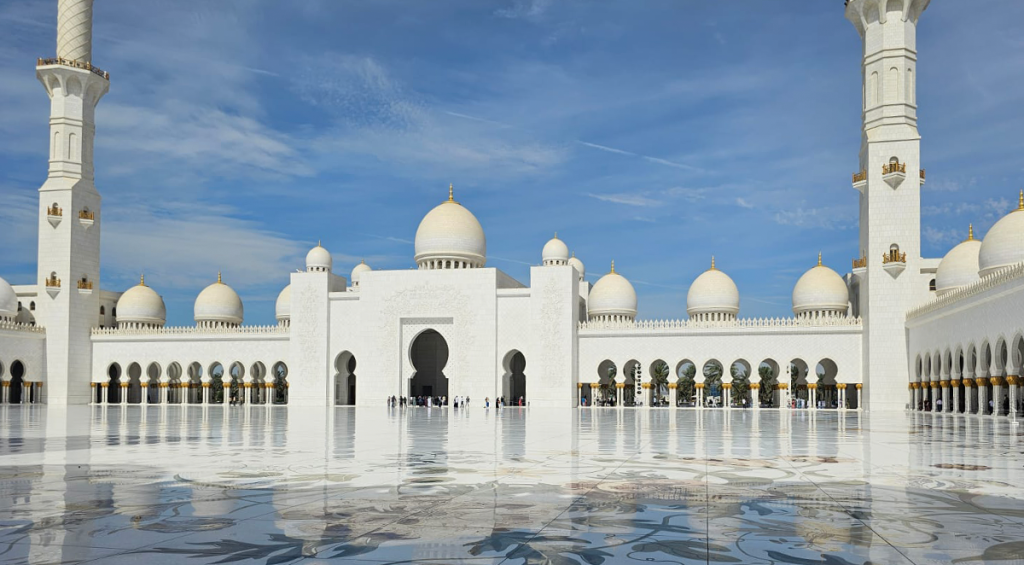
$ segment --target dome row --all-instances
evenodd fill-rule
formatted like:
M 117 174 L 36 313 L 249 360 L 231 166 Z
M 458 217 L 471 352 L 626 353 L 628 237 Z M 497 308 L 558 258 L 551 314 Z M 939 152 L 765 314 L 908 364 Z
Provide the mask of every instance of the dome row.
M 845 280 L 833 270 L 823 265 L 819 253 L 818 264 L 806 272 L 797 282 L 793 291 L 793 311 L 796 316 L 817 315 L 843 315 L 848 311 L 849 293 Z M 702 321 L 725 321 L 735 319 L 739 312 L 740 299 L 738 289 L 731 277 L 716 268 L 713 257 L 711 267 L 694 280 L 687 293 L 687 312 L 691 319 Z M 635 290 L 629 281 L 615 271 L 613 261 L 611 272 L 600 279 L 591 289 L 588 304 L 588 314 L 591 319 L 632 319 L 636 316 L 637 300 Z
M 1021 191 L 1017 209 L 1002 218 L 994 224 L 982 241 L 974 239 L 972 225 L 969 230 L 967 239 L 951 249 L 941 261 L 936 274 L 936 294 L 941 296 L 961 287 L 978 281 L 982 278 L 1013 265 L 1024 262 L 1024 191 Z

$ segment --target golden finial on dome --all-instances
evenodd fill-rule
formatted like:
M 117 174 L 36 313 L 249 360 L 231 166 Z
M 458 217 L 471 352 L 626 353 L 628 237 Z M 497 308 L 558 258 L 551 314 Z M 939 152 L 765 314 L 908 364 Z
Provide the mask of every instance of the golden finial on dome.
M 318 239 L 318 246 L 316 247 L 322 247 L 322 240 Z
M 139 285 L 142 286 L 146 286 L 145 282 L 144 273 L 141 273 L 140 276 L 140 281 Z
M 558 239 L 558 235 L 556 230 L 554 233 L 554 239 Z
M 710 270 L 717 270 L 715 264 L 715 258 L 716 257 L 712 256 L 711 261 L 711 265 Z
M 973 234 L 973 224 L 969 224 L 969 232 L 967 240 L 970 241 L 974 239 Z
M 1024 210 L 1024 190 L 1020 190 L 1019 201 L 1019 205 L 1018 210 Z
M 223 284 L 222 281 L 222 275 L 220 271 L 218 273 L 217 284 Z
M 571 257 L 575 258 L 575 252 L 573 251 L 572 250 Z
M 365 259 L 361 259 L 361 264 L 365 265 Z
M 823 252 L 819 251 L 818 256 L 818 261 L 817 266 L 822 266 L 822 253 Z
M 453 183 L 450 183 L 449 190 L 449 196 L 448 201 L 450 202 L 454 202 L 453 193 Z
M 615 263 L 613 259 L 611 262 L 611 268 L 610 273 L 613 274 L 615 273 Z

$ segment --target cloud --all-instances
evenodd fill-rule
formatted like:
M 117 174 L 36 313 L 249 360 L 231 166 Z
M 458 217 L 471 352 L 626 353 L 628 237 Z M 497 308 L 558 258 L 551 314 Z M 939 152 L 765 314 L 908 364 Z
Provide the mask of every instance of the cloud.
M 694 203 L 705 199 L 709 190 L 704 188 L 694 189 L 696 188 L 672 187 L 661 192 L 666 196 L 677 198 L 681 198 L 691 203 Z
M 653 207 L 663 205 L 662 201 L 650 198 L 641 194 L 627 193 L 601 194 L 587 193 L 586 195 L 592 198 L 607 202 L 631 206 L 646 207 Z
M 841 207 L 801 208 L 790 209 L 776 211 L 774 218 L 777 224 L 805 228 L 814 228 L 830 230 L 841 230 L 852 229 L 857 226 L 857 219 L 850 216 L 849 211 Z
M 756 207 L 743 198 L 738 196 L 735 200 L 736 204 L 741 207 L 747 209 L 752 209 Z
M 688 165 L 664 159 L 641 154 L 612 147 L 580 140 L 575 141 L 584 146 L 608 152 L 626 156 L 637 157 L 650 162 L 675 168 L 691 171 L 699 171 L 702 169 Z
M 553 0 L 513 0 L 512 6 L 495 10 L 494 15 L 501 18 L 513 19 L 530 18 L 535 18 L 541 16 L 550 6 Z
M 656 223 L 656 220 L 653 218 L 645 216 L 634 216 L 632 220 L 642 222 L 649 223 Z
M 965 234 L 963 230 L 951 229 L 940 229 L 928 226 L 922 230 L 923 237 L 932 245 L 957 244 L 965 238 Z

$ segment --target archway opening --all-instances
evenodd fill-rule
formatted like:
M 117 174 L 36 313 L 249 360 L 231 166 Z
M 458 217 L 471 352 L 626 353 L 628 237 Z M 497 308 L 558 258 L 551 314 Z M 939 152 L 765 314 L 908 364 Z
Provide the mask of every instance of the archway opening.
M 761 362 L 758 367 L 758 373 L 760 380 L 758 399 L 761 406 L 768 407 L 777 407 L 776 393 L 778 386 L 779 364 L 773 359 L 766 359 Z
M 623 367 L 623 375 L 625 379 L 622 400 L 623 406 L 636 406 L 643 402 L 642 389 L 638 390 L 638 385 L 642 384 L 643 380 L 643 371 L 640 364 L 637 360 L 633 359 L 626 362 Z
M 146 370 L 147 384 L 146 391 L 146 395 L 143 401 L 150 404 L 155 404 L 160 402 L 160 385 L 159 381 L 161 374 L 161 369 L 159 364 L 152 362 L 148 366 Z
M 356 401 L 356 376 L 355 372 L 357 364 L 355 356 L 350 351 L 344 351 L 337 356 L 335 360 L 335 394 L 334 403 L 337 405 L 355 405 Z
M 651 386 L 651 396 L 650 401 L 652 406 L 668 406 L 669 392 L 668 386 L 671 370 L 668 364 L 663 360 L 659 359 L 650 364 L 649 371 Z
M 9 403 L 18 404 L 22 402 L 24 379 L 26 371 L 23 362 L 18 359 L 11 363 L 9 370 L 11 376 L 10 389 L 8 393 Z
M 224 392 L 223 379 L 225 372 L 224 366 L 220 362 L 216 362 L 211 365 L 209 370 L 210 380 L 210 393 L 209 402 L 219 404 L 224 402 Z
M 439 398 L 448 396 L 448 378 L 442 373 L 449 357 L 449 348 L 447 342 L 440 333 L 431 329 L 423 332 L 416 337 L 410 348 L 410 359 L 415 372 L 410 380 L 409 395 L 413 397 L 426 397 Z
M 182 370 L 181 365 L 177 362 L 173 362 L 167 367 L 168 385 L 168 403 L 184 403 L 183 396 L 181 392 L 181 382 Z
M 819 361 L 815 369 L 817 380 L 817 388 L 816 399 L 820 408 L 838 408 L 838 389 L 837 385 L 838 369 L 837 365 L 831 358 L 826 358 Z
M 267 402 L 267 398 L 266 381 L 267 371 L 264 363 L 257 361 L 250 368 L 250 375 L 252 379 L 252 393 L 253 395 L 252 402 L 258 404 L 262 404 Z
M 617 396 L 616 389 L 616 378 L 618 375 L 618 369 L 614 362 L 606 359 L 599 364 L 597 372 L 597 382 L 599 386 L 596 390 L 596 398 L 592 393 L 595 391 L 590 388 L 589 383 L 583 383 L 583 396 L 586 400 L 588 405 L 592 405 L 596 401 L 599 405 L 610 406 L 615 405 Z
M 675 373 L 677 380 L 677 406 L 695 406 L 696 402 L 695 387 L 696 367 L 694 363 L 688 359 L 678 362 Z
M 503 382 L 503 392 L 506 396 L 506 402 L 512 406 L 521 405 L 525 406 L 528 399 L 526 395 L 526 381 L 525 370 L 526 362 L 524 354 L 517 350 L 513 350 L 505 355 L 503 366 L 505 371 Z
M 288 368 L 284 362 L 280 361 L 273 366 L 272 371 L 274 381 L 274 396 L 272 400 L 274 404 L 287 404 L 288 400 L 288 383 L 287 379 L 288 373 Z
M 705 405 L 711 407 L 721 407 L 721 399 L 723 366 L 718 360 L 711 360 L 706 362 L 702 369 L 702 373 L 704 377 Z
M 791 360 L 789 366 L 790 388 L 793 392 L 793 400 L 796 408 L 807 408 L 808 392 L 807 386 L 809 375 L 809 365 L 800 358 Z
M 142 402 L 142 391 L 141 382 L 142 370 L 139 363 L 133 361 L 128 368 L 128 373 L 127 402 L 131 404 L 138 404 Z
M 229 367 L 230 384 L 228 392 L 229 404 L 238 404 L 244 402 L 244 380 L 245 372 L 244 367 L 241 362 L 236 361 Z
M 122 369 L 118 363 L 112 363 L 108 368 L 108 376 L 107 399 L 107 403 L 118 403 L 120 398 L 120 378 L 122 373 Z
M 731 386 L 730 399 L 731 405 L 743 408 L 748 408 L 751 404 L 749 380 L 751 373 L 751 367 L 749 362 L 743 359 L 738 359 L 733 362 L 730 367 Z
M 203 373 L 202 365 L 198 362 L 192 362 L 188 368 L 188 395 L 187 402 L 193 404 L 202 403 L 202 384 L 201 380 Z

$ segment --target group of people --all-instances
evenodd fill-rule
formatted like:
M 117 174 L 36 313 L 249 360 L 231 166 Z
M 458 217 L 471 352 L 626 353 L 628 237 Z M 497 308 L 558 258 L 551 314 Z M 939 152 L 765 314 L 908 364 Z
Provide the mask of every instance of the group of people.
M 495 407 L 498 408 L 509 406 L 504 396 L 495 398 Z M 524 396 L 520 396 L 518 400 L 514 400 L 515 405 L 517 405 L 521 407 L 526 405 Z M 488 408 L 490 407 L 490 400 L 488 396 L 485 400 L 485 407 Z
M 448 405 L 449 399 L 445 396 L 436 397 L 432 396 L 401 397 L 391 396 L 387 398 L 387 407 L 405 407 L 411 405 L 425 407 L 439 407 Z M 456 408 L 462 408 L 468 406 L 469 402 L 469 397 L 458 396 L 453 399 L 453 406 Z

